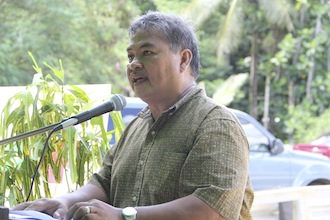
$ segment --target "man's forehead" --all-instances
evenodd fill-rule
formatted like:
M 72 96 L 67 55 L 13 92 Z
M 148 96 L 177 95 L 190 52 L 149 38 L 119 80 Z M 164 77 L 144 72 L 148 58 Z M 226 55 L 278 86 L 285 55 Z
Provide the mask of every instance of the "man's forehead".
M 163 37 L 159 36 L 161 35 L 155 31 L 138 31 L 133 35 L 131 36 L 127 49 L 128 50 L 132 47 L 139 47 L 154 46 L 161 41 L 165 42 L 163 38 Z

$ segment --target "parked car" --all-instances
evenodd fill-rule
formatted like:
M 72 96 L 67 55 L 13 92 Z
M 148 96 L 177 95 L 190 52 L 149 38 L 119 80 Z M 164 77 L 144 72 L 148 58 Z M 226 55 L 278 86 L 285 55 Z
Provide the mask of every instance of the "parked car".
M 294 150 L 298 150 L 310 152 L 314 153 L 321 154 L 329 158 L 330 158 L 330 132 L 328 132 L 309 143 L 303 143 L 295 144 L 293 147 Z
M 231 109 L 231 110 L 238 118 L 248 138 L 250 146 L 250 153 L 249 172 L 253 187 L 256 190 L 260 190 L 298 186 L 319 185 L 330 184 L 330 160 L 322 155 L 318 155 L 301 151 L 294 151 L 289 147 L 285 147 L 282 141 L 272 134 L 256 120 L 251 116 L 239 110 Z M 127 98 L 127 105 L 122 112 L 123 119 L 127 124 L 143 108 L 148 105 L 137 98 Z M 108 129 L 110 130 L 114 127 L 110 118 Z
M 324 134 L 319 137 L 313 141 L 312 140 L 311 144 L 320 145 L 326 145 L 330 147 L 330 132 L 328 132 Z

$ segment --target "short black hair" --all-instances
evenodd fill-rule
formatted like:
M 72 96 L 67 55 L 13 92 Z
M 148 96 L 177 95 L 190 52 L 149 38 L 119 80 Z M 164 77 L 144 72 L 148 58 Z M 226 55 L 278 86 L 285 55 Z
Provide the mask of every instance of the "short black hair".
M 177 53 L 179 50 L 188 49 L 192 52 L 192 59 L 190 65 L 194 75 L 196 79 L 199 75 L 200 65 L 200 58 L 198 41 L 193 27 L 188 21 L 181 16 L 175 14 L 169 13 L 165 13 L 154 11 L 148 11 L 147 13 L 141 16 L 134 20 L 128 29 L 129 37 L 133 37 L 139 29 L 147 31 L 156 31 L 169 44 L 172 51 Z

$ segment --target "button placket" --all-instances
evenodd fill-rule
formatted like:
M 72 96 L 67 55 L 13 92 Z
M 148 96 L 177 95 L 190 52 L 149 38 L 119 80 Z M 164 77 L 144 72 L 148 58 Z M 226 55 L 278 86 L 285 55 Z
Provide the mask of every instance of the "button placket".
M 146 161 L 147 159 L 153 144 L 153 141 L 157 133 L 155 130 L 151 130 L 153 131 L 150 131 L 149 136 L 146 141 L 144 147 L 143 146 L 141 152 L 140 156 L 140 160 L 138 161 L 137 174 L 136 173 L 137 178 L 135 183 L 134 190 L 132 197 L 133 204 L 135 204 L 135 206 L 138 206 L 139 200 L 140 199 L 139 196 L 140 195 L 143 183 L 143 178 L 145 170 Z

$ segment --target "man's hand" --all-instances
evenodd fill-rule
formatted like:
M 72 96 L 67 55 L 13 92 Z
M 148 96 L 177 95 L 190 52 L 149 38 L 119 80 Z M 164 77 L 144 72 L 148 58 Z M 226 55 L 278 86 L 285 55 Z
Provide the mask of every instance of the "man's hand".
M 99 200 L 94 199 L 87 202 L 79 202 L 72 206 L 65 217 L 66 220 L 88 220 L 86 219 L 101 220 L 107 219 L 116 220 L 123 220 L 123 218 L 121 214 L 121 209 L 117 208 L 114 207 L 106 203 Z
M 32 210 L 42 212 L 47 214 L 51 216 L 56 219 L 63 219 L 69 208 L 68 207 L 64 202 L 58 199 L 50 199 L 44 198 L 42 199 L 36 200 L 32 202 L 27 202 L 19 204 L 11 209 L 14 210 Z
M 60 197 L 52 199 L 48 199 L 46 198 L 37 200 L 32 202 L 28 202 L 22 203 L 14 207 L 13 210 L 32 210 L 42 212 L 47 214 L 51 216 L 56 219 L 64 219 L 68 212 L 71 207 L 75 208 L 73 207 L 77 207 L 77 204 L 81 204 L 81 203 L 85 204 L 90 202 L 83 202 L 86 201 L 98 201 L 98 203 L 102 203 L 106 205 L 107 197 L 105 193 L 98 187 L 91 184 L 87 184 L 75 191 L 69 194 L 66 194 Z M 72 217 L 75 211 L 72 210 L 69 215 L 71 220 Z M 87 219 L 92 219 L 90 218 L 84 218 Z M 82 213 L 82 211 L 78 211 Z M 103 202 L 100 201 L 105 201 Z M 81 218 L 76 218 L 79 219 Z

